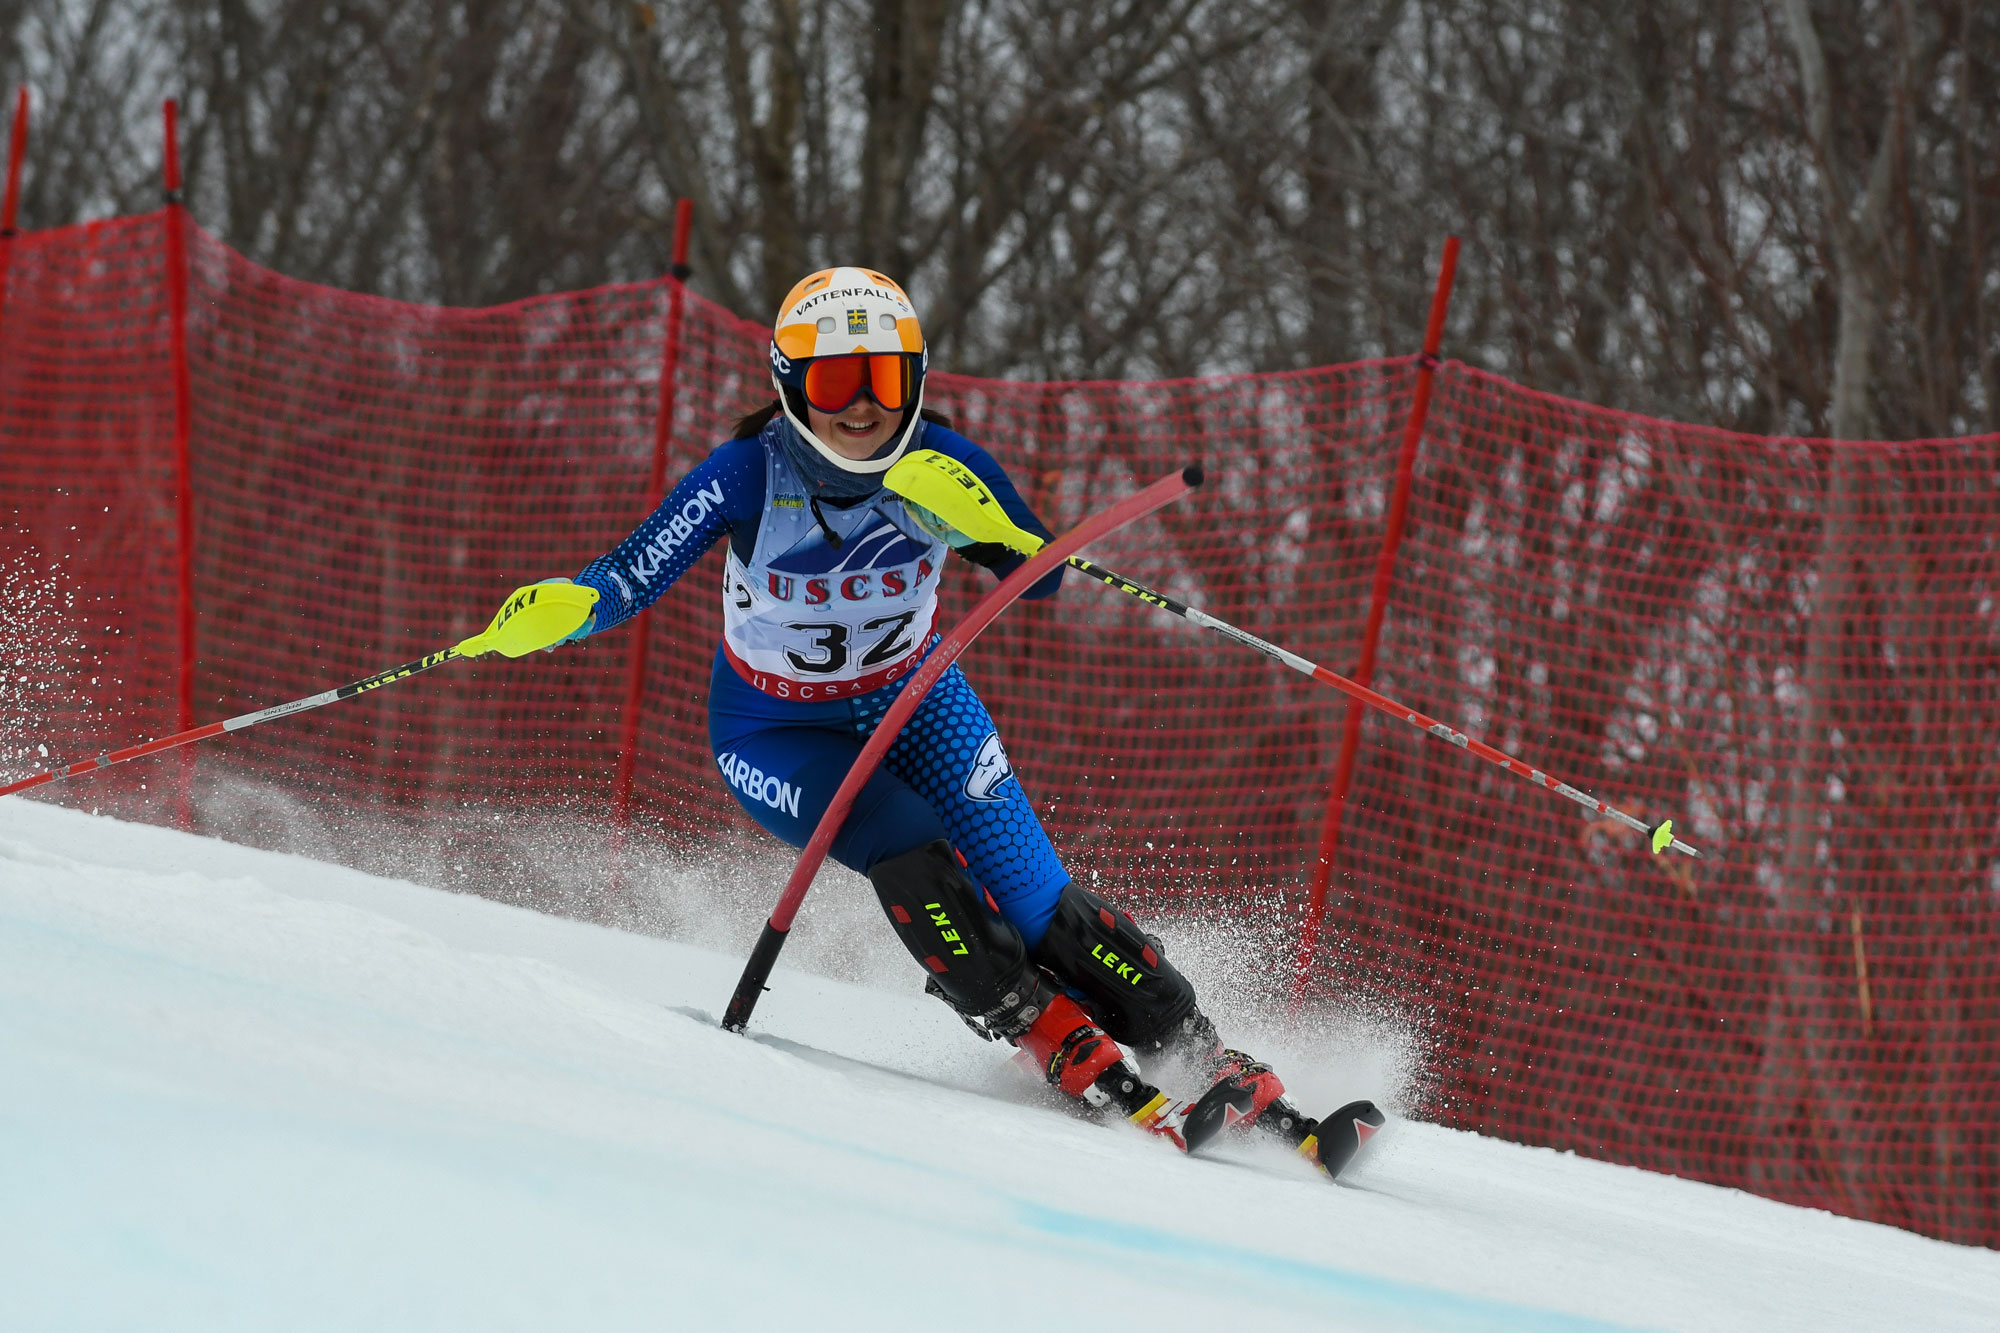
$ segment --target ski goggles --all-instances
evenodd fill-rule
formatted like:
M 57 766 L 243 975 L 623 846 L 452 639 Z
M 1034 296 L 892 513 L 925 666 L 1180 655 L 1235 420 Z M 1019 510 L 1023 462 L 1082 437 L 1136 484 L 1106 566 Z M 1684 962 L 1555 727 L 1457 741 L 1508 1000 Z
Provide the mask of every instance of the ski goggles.
M 907 353 L 857 353 L 820 357 L 792 362 L 790 373 L 780 375 L 785 382 L 802 391 L 810 407 L 831 415 L 847 409 L 864 390 L 886 411 L 901 411 L 913 400 L 921 373 L 920 357 Z

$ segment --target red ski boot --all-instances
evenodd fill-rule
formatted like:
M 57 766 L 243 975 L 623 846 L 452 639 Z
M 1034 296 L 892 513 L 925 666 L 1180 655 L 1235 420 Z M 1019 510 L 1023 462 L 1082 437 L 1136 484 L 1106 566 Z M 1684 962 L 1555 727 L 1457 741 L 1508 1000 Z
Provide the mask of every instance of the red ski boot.
M 1099 1110 L 1109 1107 L 1146 1132 L 1165 1139 L 1185 1152 L 1199 1146 L 1220 1124 L 1221 1106 L 1210 1109 L 1206 1098 L 1195 1104 L 1171 1099 L 1143 1079 L 1119 1046 L 1067 996 L 1058 993 L 1016 1044 L 1051 1085 Z M 1191 1114 L 1198 1122 L 1192 1141 L 1187 1130 Z
M 1386 1122 L 1382 1113 L 1371 1101 L 1359 1100 L 1346 1104 L 1320 1121 L 1305 1116 L 1283 1097 L 1283 1085 L 1268 1067 L 1239 1051 L 1225 1049 L 1217 1052 L 1214 1083 L 1198 1105 L 1219 1108 L 1222 1123 L 1208 1134 L 1224 1129 L 1252 1130 L 1280 1141 L 1317 1167 L 1329 1178 L 1337 1178 L 1359 1151 Z M 1203 1131 L 1190 1124 L 1186 1131 L 1193 1144 Z
M 1297 1114 L 1283 1099 L 1284 1084 L 1270 1067 L 1239 1050 L 1219 1048 L 1211 1058 L 1211 1079 L 1209 1095 L 1219 1095 L 1224 1111 L 1223 1128 L 1245 1131 L 1257 1125 L 1262 1117 L 1276 1105 L 1278 1118 Z
M 1218 1122 L 1211 1128 L 1195 1130 L 1197 1137 L 1226 1130 L 1251 1131 L 1273 1138 L 1313 1161 L 1324 1137 L 1314 1138 L 1319 1125 L 1284 1097 L 1284 1084 L 1270 1067 L 1246 1053 L 1223 1045 L 1212 1024 L 1197 1011 L 1184 1021 L 1177 1041 L 1181 1052 L 1175 1058 L 1204 1072 L 1211 1083 L 1198 1104 L 1212 1109 Z M 1187 1052 L 1205 1047 L 1205 1055 L 1191 1056 Z M 1338 1165 L 1328 1172 L 1337 1174 Z

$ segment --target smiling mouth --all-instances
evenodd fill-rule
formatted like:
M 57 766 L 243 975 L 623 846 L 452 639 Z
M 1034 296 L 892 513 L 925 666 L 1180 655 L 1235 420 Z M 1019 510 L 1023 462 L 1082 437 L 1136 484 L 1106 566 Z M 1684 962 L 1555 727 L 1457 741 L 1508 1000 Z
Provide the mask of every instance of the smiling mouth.
M 844 433 L 857 437 L 865 436 L 874 433 L 879 427 L 881 422 L 872 422 L 857 424 L 841 421 L 834 422 L 837 429 Z

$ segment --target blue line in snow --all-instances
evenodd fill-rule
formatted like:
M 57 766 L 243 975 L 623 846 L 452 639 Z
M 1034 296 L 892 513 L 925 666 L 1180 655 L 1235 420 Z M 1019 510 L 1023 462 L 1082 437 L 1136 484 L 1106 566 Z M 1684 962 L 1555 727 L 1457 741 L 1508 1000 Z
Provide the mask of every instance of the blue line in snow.
M 1486 1333 L 1490 1330 L 1559 1330 L 1563 1333 L 1604 1333 L 1633 1327 L 1455 1293 L 1179 1235 L 1158 1228 L 1073 1213 L 1018 1199 L 1017 1210 L 1022 1223 L 1046 1234 L 1175 1263 L 1228 1270 L 1218 1277 L 1249 1278 L 1349 1298 L 1357 1305 L 1356 1315 L 1395 1316 L 1430 1329 Z

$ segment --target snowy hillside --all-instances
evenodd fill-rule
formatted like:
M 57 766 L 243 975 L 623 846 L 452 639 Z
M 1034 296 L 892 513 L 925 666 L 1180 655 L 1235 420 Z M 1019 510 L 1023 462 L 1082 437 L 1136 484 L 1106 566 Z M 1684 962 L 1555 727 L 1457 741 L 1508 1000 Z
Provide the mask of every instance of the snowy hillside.
M 1288 1160 L 1189 1162 L 1132 1133 L 1067 1118 L 897 969 L 875 991 L 780 968 L 748 1039 L 715 1027 L 742 955 L 713 953 L 342 869 L 18 800 L 0 801 L 0 1329 L 1439 1329 L 2000 1328 L 2000 1257 L 1726 1191 L 1410 1123 L 1394 1123 L 1347 1187 L 1330 1187 Z M 1359 1089 L 1352 1071 L 1302 1071 L 1310 1110 Z

